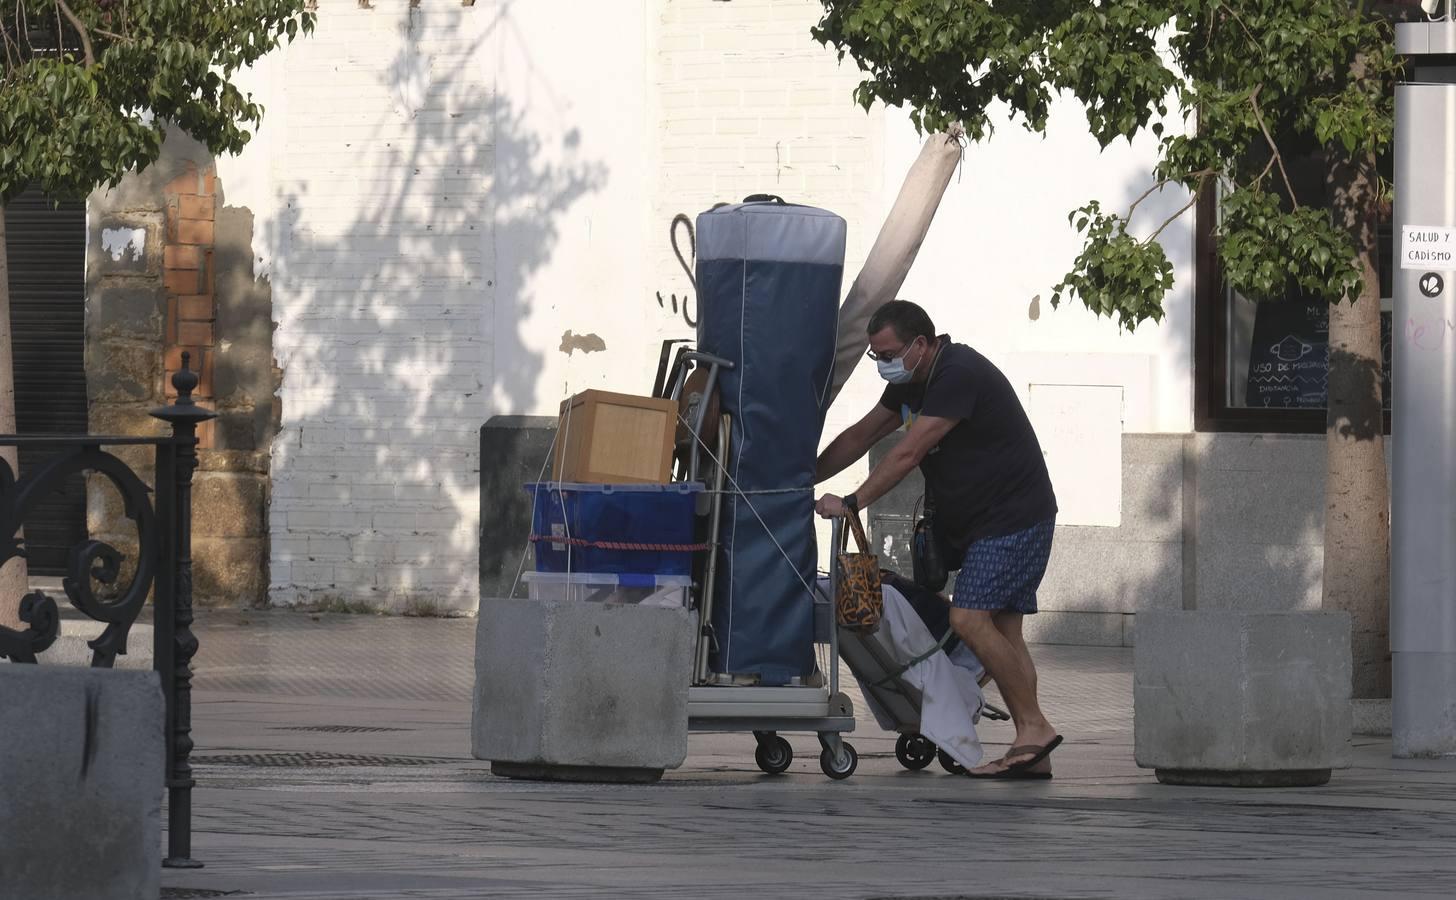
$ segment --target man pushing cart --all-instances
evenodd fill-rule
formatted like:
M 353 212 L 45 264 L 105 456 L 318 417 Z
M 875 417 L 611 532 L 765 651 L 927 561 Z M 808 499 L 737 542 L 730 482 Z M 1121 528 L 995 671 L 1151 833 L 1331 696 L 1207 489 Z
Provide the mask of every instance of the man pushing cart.
M 1010 749 L 999 759 L 970 770 L 972 777 L 1050 779 L 1050 754 L 1063 741 L 1039 708 L 1036 670 L 1022 635 L 1023 616 L 1036 613 L 1036 594 L 1049 558 L 1058 506 L 1035 432 L 1007 378 L 983 355 L 936 332 L 928 314 L 916 304 L 896 300 L 883 305 L 868 324 L 869 355 L 888 384 L 877 406 L 828 445 L 818 459 L 816 482 L 831 477 L 862 457 L 869 448 L 904 424 L 908 433 L 858 490 L 842 498 L 826 493 L 815 506 L 822 517 L 850 517 L 887 493 L 915 467 L 921 467 L 933 510 L 933 528 L 945 558 L 959 562 L 950 625 L 985 665 L 1007 703 L 1017 733 Z

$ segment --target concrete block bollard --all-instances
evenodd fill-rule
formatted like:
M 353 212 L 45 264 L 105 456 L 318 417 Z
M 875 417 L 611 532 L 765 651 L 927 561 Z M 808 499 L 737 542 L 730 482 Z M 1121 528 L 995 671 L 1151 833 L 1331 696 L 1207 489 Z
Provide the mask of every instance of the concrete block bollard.
M 562 600 L 482 599 L 478 620 L 472 738 L 473 756 L 491 761 L 494 774 L 547 780 L 653 782 L 685 760 L 687 742 L 687 700 L 694 646 L 692 616 L 687 609 Z
M 161 813 L 164 766 L 164 705 L 157 673 L 0 663 L 0 821 L 6 824 L 0 846 L 0 895 L 31 900 L 134 900 L 159 897 L 161 862 Z
M 1349 766 L 1351 723 L 1351 663 L 1349 615 L 1342 612 L 1143 611 L 1138 614 L 1134 689 L 1136 761 L 1140 767 L 1153 768 L 1160 783 L 1236 786 L 1307 786 L 1327 783 L 1332 769 Z

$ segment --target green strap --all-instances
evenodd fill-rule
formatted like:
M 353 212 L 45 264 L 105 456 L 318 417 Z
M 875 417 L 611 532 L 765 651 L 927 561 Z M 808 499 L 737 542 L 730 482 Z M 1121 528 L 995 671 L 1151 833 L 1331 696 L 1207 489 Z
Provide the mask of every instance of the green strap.
M 872 688 L 884 687 L 892 681 L 898 678 L 910 669 L 941 651 L 955 638 L 955 630 L 948 627 L 945 634 L 936 645 L 927 651 L 915 657 L 898 669 L 872 684 Z

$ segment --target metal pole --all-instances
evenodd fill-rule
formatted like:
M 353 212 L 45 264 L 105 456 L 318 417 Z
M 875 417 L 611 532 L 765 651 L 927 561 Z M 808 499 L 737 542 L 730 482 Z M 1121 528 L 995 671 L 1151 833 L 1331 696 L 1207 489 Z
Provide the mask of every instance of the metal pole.
M 157 630 L 157 641 L 169 644 L 156 658 L 168 701 L 168 744 L 166 782 L 168 790 L 168 851 L 162 865 L 169 868 L 201 868 L 202 863 L 191 858 L 191 790 L 195 783 L 188 758 L 192 749 L 190 696 L 192 674 L 189 665 L 199 646 L 191 627 L 193 620 L 191 554 L 191 481 L 197 465 L 197 425 L 216 417 L 212 412 L 197 406 L 191 395 L 198 383 L 198 375 L 189 369 L 190 353 L 182 353 L 182 369 L 172 377 L 178 396 L 174 405 L 153 411 L 151 415 L 171 424 L 174 440 L 172 447 L 172 501 L 167 519 L 171 527 L 171 559 L 176 563 L 173 571 L 165 574 L 171 578 L 170 635 Z M 165 661 L 168 671 L 159 668 Z M 159 466 L 158 479 L 164 475 Z
M 839 626 L 837 618 L 838 604 L 839 556 L 845 523 L 843 517 L 837 517 L 832 520 L 829 571 L 830 605 L 830 658 L 829 662 L 830 674 L 830 697 L 839 693 L 838 679 L 839 673 Z
M 1395 143 L 1395 242 L 1392 416 L 1392 591 L 1391 614 L 1393 754 L 1399 757 L 1456 755 L 1456 24 L 1444 21 L 1397 25 L 1396 50 L 1407 63 L 1402 83 L 1396 86 Z
M 708 557 L 698 615 L 698 640 L 693 684 L 702 684 L 707 682 L 712 631 L 711 623 L 716 585 L 716 576 L 720 551 L 722 508 L 726 496 L 723 492 L 731 431 L 731 418 L 726 415 L 720 415 L 717 443 L 717 457 L 719 464 L 714 466 L 713 475 Z

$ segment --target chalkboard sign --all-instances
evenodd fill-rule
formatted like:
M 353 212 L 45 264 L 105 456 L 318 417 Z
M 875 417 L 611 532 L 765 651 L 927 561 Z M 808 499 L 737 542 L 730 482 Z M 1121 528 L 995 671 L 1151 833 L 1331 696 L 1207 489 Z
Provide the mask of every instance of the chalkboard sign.
M 1256 310 L 1245 400 L 1249 407 L 1307 408 L 1320 409 L 1326 407 L 1329 336 L 1329 305 L 1326 301 L 1299 299 L 1259 303 Z M 1390 406 L 1391 314 L 1381 313 L 1384 407 Z
M 1245 403 L 1251 407 L 1322 408 L 1326 405 L 1328 349 L 1329 304 L 1321 300 L 1294 299 L 1259 303 L 1256 310 Z

